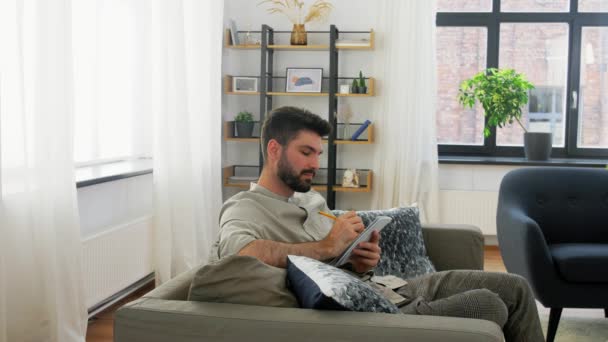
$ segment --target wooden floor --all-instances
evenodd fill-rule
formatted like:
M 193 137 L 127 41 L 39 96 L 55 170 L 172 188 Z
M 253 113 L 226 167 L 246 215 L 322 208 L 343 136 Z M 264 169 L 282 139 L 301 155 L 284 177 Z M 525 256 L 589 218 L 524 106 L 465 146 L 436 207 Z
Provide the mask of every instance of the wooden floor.
M 87 342 L 113 342 L 113 325 L 114 313 L 116 309 L 125 304 L 138 298 L 152 289 L 152 286 L 148 286 L 143 288 L 130 296 L 121 301 L 107 310 L 99 314 L 93 319 L 89 321 L 86 339 Z M 498 248 L 494 246 L 487 246 L 485 252 L 484 268 L 486 271 L 499 272 L 505 272 L 505 268 Z

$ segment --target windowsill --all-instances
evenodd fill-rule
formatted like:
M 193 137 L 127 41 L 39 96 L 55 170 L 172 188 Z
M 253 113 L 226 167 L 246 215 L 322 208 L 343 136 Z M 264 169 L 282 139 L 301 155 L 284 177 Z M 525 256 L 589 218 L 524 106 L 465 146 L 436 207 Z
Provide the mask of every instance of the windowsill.
M 76 168 L 75 172 L 76 176 L 76 186 L 79 188 L 112 181 L 153 173 L 153 163 L 152 159 L 138 159 L 136 160 L 132 160 L 108 163 L 92 166 L 88 166 Z
M 568 158 L 552 158 L 546 161 L 531 161 L 521 157 L 497 157 L 475 156 L 439 156 L 439 164 L 465 164 L 488 165 L 508 165 L 531 166 L 549 166 L 582 167 L 598 167 L 605 168 L 608 164 L 608 159 L 590 159 Z

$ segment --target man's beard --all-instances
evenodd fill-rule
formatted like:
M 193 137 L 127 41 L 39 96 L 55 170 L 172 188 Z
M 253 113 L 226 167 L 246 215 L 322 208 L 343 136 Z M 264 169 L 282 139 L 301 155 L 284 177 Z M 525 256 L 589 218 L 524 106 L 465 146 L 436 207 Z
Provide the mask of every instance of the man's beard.
M 287 156 L 283 153 L 278 163 L 278 175 L 281 180 L 291 189 L 297 192 L 308 192 L 311 188 L 312 183 L 312 179 L 301 179 L 301 176 L 306 173 L 311 173 L 313 178 L 316 173 L 313 169 L 307 169 L 303 170 L 299 173 L 295 172 L 293 168 L 289 164 L 287 161 Z

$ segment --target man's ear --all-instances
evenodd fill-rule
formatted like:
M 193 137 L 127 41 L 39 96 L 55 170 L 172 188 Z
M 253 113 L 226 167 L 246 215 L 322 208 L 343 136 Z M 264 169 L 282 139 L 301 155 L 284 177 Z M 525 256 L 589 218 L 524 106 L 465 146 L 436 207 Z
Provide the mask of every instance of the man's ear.
M 277 140 L 273 139 L 272 139 L 268 141 L 267 149 L 267 153 L 269 161 L 272 161 L 279 160 L 282 152 L 282 146 Z

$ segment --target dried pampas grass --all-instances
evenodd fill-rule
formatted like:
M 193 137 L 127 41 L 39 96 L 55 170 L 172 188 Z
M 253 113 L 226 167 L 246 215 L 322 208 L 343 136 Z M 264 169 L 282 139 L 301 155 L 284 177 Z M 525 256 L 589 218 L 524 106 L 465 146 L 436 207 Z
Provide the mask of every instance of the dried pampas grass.
M 333 7 L 329 1 L 323 0 L 317 0 L 310 6 L 306 15 L 303 14 L 304 1 L 292 0 L 264 0 L 257 5 L 268 3 L 272 6 L 267 9 L 268 13 L 273 14 L 277 14 L 277 13 L 285 15 L 293 24 L 305 24 L 311 22 L 321 22 L 326 20 Z

